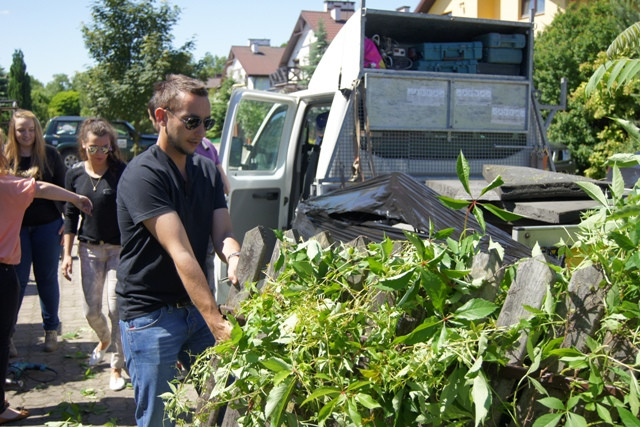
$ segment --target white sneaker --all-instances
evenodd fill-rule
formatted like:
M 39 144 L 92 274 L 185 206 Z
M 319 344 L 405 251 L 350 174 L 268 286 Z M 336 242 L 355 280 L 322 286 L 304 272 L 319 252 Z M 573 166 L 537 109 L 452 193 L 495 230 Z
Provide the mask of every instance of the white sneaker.
M 92 367 L 97 365 L 103 362 L 108 346 L 103 350 L 99 350 L 100 343 L 98 346 L 96 346 L 92 352 L 89 357 L 88 365 Z
M 116 376 L 112 374 L 110 378 L 109 388 L 113 391 L 119 391 L 125 388 L 126 384 L 125 379 L 120 376 Z

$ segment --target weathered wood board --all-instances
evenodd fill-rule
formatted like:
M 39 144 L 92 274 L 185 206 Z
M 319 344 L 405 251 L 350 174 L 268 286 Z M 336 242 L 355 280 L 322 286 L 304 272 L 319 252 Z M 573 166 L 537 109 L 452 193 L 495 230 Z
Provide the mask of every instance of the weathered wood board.
M 575 183 L 580 182 L 590 182 L 605 188 L 609 183 L 604 181 L 600 181 L 576 175 L 552 172 L 534 168 L 502 165 L 483 165 L 483 176 L 487 182 L 491 182 L 499 175 L 505 183 L 495 190 L 503 201 L 510 200 L 532 200 L 560 198 L 573 199 L 589 199 L 588 195 Z

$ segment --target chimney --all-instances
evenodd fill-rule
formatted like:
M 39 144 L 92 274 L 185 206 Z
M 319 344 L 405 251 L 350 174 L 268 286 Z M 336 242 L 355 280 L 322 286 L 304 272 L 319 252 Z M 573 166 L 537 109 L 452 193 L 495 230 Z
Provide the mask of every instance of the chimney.
M 410 6 L 401 6 L 396 9 L 396 11 L 400 12 L 404 12 L 406 13 L 410 12 Z
M 334 22 L 337 22 L 341 21 L 341 8 L 338 6 L 334 7 L 330 10 L 330 15 Z
M 258 54 L 259 52 L 259 46 L 270 46 L 270 39 L 249 39 L 249 46 L 253 54 Z
M 355 1 L 341 1 L 329 0 L 325 0 L 324 5 L 324 12 L 328 12 L 333 10 L 334 8 L 338 8 L 344 11 L 348 11 L 355 12 Z

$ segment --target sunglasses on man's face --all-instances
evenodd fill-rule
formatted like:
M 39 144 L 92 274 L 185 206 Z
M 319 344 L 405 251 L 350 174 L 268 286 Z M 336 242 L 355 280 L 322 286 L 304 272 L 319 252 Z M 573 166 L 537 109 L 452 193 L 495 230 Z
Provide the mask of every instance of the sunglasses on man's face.
M 111 147 L 107 146 L 89 146 L 85 149 L 91 154 L 95 154 L 99 151 L 103 154 L 107 154 L 111 151 Z
M 199 127 L 202 122 L 206 131 L 207 130 L 211 129 L 215 123 L 215 121 L 213 118 L 209 117 L 202 119 L 196 116 L 189 116 L 185 118 L 181 118 L 176 115 L 169 109 L 165 108 L 165 110 L 172 114 L 176 117 L 183 122 L 184 125 L 187 130 L 193 130 Z

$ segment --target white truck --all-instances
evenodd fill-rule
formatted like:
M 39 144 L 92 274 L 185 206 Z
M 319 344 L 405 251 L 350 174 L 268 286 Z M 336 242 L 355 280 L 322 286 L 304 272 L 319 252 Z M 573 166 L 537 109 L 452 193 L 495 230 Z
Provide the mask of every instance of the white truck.
M 471 176 L 481 178 L 483 164 L 538 167 L 546 146 L 540 118 L 532 92 L 533 29 L 532 24 L 414 13 L 359 9 L 345 24 L 328 48 L 313 75 L 307 90 L 288 94 L 240 89 L 232 93 L 221 139 L 221 161 L 232 185 L 228 200 L 235 233 L 239 236 L 258 225 L 271 229 L 290 229 L 299 202 L 308 197 L 323 195 L 357 182 L 392 172 L 402 172 L 422 182 L 432 179 L 456 179 L 456 158 L 461 150 L 470 163 Z M 365 67 L 365 40 L 376 41 L 387 68 Z M 318 143 L 318 117 L 324 117 L 328 115 L 322 141 Z

